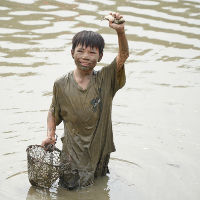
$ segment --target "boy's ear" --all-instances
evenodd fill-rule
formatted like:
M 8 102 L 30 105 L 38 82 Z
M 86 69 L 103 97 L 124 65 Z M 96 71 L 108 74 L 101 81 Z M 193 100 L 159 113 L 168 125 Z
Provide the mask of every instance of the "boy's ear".
M 71 53 L 73 60 L 74 58 L 74 52 L 72 48 Z
M 103 51 L 99 56 L 98 62 L 100 62 L 103 56 Z

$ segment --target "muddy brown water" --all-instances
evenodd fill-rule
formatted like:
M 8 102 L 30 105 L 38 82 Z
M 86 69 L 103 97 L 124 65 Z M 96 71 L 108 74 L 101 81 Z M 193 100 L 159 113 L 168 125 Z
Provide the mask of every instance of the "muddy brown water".
M 0 140 L 1 138 L 0 153 L 0 199 L 4 200 L 17 199 L 70 199 L 129 200 L 189 200 L 200 200 L 200 194 L 200 97 L 200 0 L 104 0 L 100 1 L 94 0 L 83 1 L 77 0 L 0 0 L 0 83 L 1 95 L 0 102 L 1 122 Z M 95 180 L 94 186 L 76 191 L 68 191 L 57 186 L 57 182 L 48 190 L 31 186 L 28 180 L 26 151 L 26 147 L 31 144 L 40 144 L 46 135 L 46 119 L 51 100 L 53 83 L 56 78 L 75 68 L 70 54 L 71 46 L 71 40 L 74 34 L 83 29 L 97 31 L 104 36 L 106 44 L 103 60 L 96 66 L 96 70 L 111 62 L 116 55 L 118 50 L 117 37 L 114 30 L 108 27 L 108 21 L 100 21 L 102 16 L 110 11 L 116 11 L 121 13 L 126 21 L 126 31 L 130 49 L 130 56 L 126 63 L 127 82 L 124 88 L 118 92 L 113 101 L 113 121 L 114 139 L 117 151 L 112 153 L 109 165 L 110 175 Z M 60 139 L 63 132 L 63 128 L 60 124 L 57 133 Z M 57 146 L 61 149 L 61 143 L 59 139 Z

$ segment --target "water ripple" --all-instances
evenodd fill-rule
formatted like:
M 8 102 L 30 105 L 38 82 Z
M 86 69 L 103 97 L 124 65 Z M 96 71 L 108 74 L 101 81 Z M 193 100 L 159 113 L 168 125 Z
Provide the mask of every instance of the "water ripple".
M 147 9 L 142 9 L 133 7 L 121 6 L 117 8 L 119 9 L 117 10 L 125 12 L 129 12 L 141 15 L 153 17 L 156 18 L 154 17 L 161 19 L 166 19 L 172 21 L 178 22 L 182 22 L 195 25 L 200 25 L 200 20 L 196 19 L 186 18 L 178 16 L 172 15 L 166 14 L 168 13 L 160 12 L 155 10 Z

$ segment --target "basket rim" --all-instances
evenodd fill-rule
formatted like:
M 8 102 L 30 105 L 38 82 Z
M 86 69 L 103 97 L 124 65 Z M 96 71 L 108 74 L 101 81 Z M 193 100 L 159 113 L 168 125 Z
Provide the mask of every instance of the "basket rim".
M 51 166 L 53 165 L 42 161 L 40 161 L 34 157 L 28 154 L 29 153 L 29 149 L 35 146 L 43 148 L 42 147 L 41 145 L 29 145 L 26 150 L 26 151 L 28 155 L 29 156 L 34 160 L 41 163 L 46 164 L 50 166 Z M 69 159 L 67 160 L 69 160 L 68 163 L 64 164 L 65 165 L 69 165 L 71 163 L 71 159 L 70 155 L 69 155 L 66 153 L 62 151 L 56 147 L 54 145 L 54 152 L 55 150 L 61 153 L 62 152 L 66 154 Z M 61 167 L 63 165 L 54 164 L 53 166 L 57 167 Z

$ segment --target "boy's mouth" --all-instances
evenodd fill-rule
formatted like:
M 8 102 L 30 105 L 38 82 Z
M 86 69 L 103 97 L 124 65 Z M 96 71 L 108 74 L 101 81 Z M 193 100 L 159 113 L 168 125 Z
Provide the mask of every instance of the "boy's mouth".
M 81 62 L 79 63 L 83 66 L 89 66 L 91 64 L 87 62 Z

